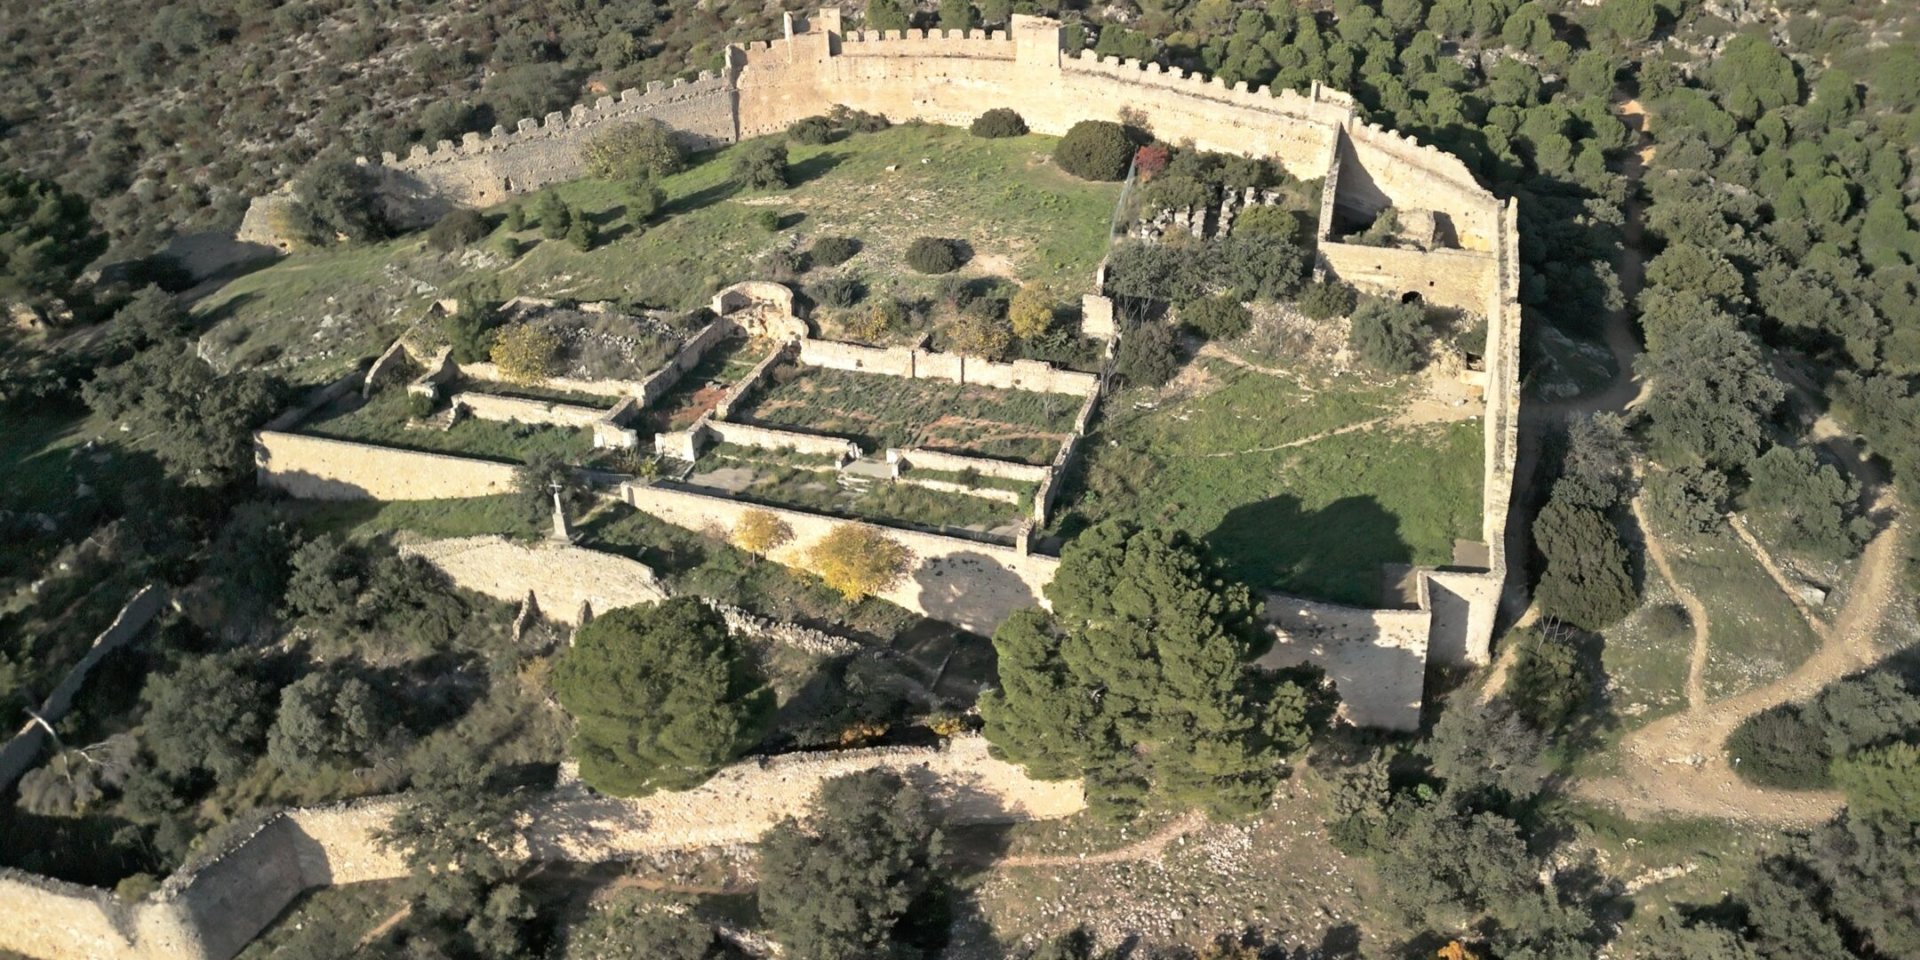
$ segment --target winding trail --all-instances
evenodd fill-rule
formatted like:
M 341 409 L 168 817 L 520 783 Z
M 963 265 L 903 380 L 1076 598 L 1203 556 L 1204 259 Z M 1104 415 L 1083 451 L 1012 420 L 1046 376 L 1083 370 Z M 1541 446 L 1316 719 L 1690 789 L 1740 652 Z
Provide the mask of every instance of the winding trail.
M 1193 833 L 1204 827 L 1208 822 L 1204 813 L 1197 810 L 1188 812 L 1149 836 L 1127 846 L 1091 853 L 1046 855 L 1025 855 L 1001 858 L 994 866 L 1002 869 L 1111 864 L 1156 858 L 1163 854 L 1167 846 L 1177 839 Z
M 1643 494 L 1634 497 L 1630 503 L 1631 512 L 1642 533 L 1643 546 L 1651 563 L 1687 611 L 1693 632 L 1686 683 L 1687 711 L 1700 711 L 1706 704 L 1704 676 L 1709 650 L 1709 617 L 1706 608 L 1675 574 L 1668 558 L 1665 545 L 1653 530 L 1645 511 Z
M 1793 791 L 1756 788 L 1738 779 L 1722 748 L 1728 736 L 1747 717 L 1784 703 L 1808 699 L 1829 684 L 1878 660 L 1875 637 L 1896 595 L 1904 530 L 1895 518 L 1866 546 L 1851 596 L 1830 627 L 1817 628 L 1823 646 L 1785 678 L 1709 705 L 1693 706 L 1690 682 L 1689 709 L 1632 732 L 1623 742 L 1623 771 L 1619 777 L 1578 781 L 1575 793 L 1610 804 L 1631 815 L 1692 815 L 1786 824 L 1816 823 L 1833 816 L 1844 803 L 1844 796 L 1834 791 Z
M 1806 602 L 1768 550 L 1753 536 L 1741 515 L 1733 514 L 1728 517 L 1730 527 L 1751 553 L 1816 634 L 1824 636 L 1829 628 Z

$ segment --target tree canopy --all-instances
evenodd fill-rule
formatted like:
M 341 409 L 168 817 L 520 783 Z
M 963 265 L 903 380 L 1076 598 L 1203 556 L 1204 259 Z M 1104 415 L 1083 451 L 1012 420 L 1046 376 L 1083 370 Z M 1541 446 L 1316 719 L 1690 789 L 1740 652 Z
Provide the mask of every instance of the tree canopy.
M 35 179 L 13 170 L 0 169 L 0 300 L 65 295 L 70 284 L 91 261 L 106 250 L 107 240 L 95 227 L 86 200 L 50 182 Z
M 578 630 L 574 643 L 553 669 L 555 695 L 578 724 L 571 749 L 580 763 L 581 779 L 605 792 L 625 797 L 696 785 L 761 738 L 770 717 L 773 696 L 718 614 L 692 597 L 677 597 L 655 605 L 617 609 L 597 616 Z
M 821 960 L 863 960 L 878 956 L 912 957 L 921 955 L 907 920 L 940 913 L 938 879 L 945 852 L 945 840 L 935 824 L 925 796 L 891 771 L 877 770 L 838 777 L 823 784 L 810 817 L 803 821 L 787 820 L 769 830 L 760 843 L 759 909 L 771 935 L 793 956 Z
M 1254 600 L 1245 586 L 1227 580 L 1209 555 L 1182 534 L 1107 522 L 1082 533 L 1063 553 L 1061 567 L 1046 591 L 1054 610 L 1017 613 L 994 633 L 1002 685 L 980 701 L 987 734 L 998 752 L 1042 778 L 1088 776 L 1091 801 L 1122 814 L 1151 788 L 1176 802 L 1201 805 L 1220 815 L 1244 815 L 1263 806 L 1289 755 L 1305 745 L 1311 716 L 1324 706 L 1314 682 L 1302 677 L 1268 675 L 1247 666 L 1260 641 Z

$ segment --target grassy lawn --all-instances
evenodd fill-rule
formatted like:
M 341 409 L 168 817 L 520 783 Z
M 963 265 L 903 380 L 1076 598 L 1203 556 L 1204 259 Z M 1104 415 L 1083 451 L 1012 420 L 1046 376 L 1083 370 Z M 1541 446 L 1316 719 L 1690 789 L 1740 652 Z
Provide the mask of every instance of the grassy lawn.
M 1671 539 L 1670 559 L 1677 579 L 1694 593 L 1709 612 L 1709 649 L 1704 681 L 1708 698 L 1723 699 L 1783 677 L 1818 649 L 1820 641 L 1750 551 L 1727 530 L 1708 535 Z
M 1069 433 L 1082 400 L 1068 396 L 810 367 L 785 367 L 775 372 L 774 384 L 761 390 L 741 418 L 764 425 L 853 438 L 871 453 L 886 447 L 922 447 L 949 452 L 1038 464 L 1049 463 Z
M 1392 414 L 1400 387 L 1331 383 L 1311 393 L 1286 380 L 1214 362 L 1206 367 L 1215 386 L 1189 396 L 1158 400 L 1140 391 L 1116 396 L 1105 405 L 1111 416 L 1088 438 L 1089 464 L 1062 519 L 1063 528 L 1118 517 L 1149 527 L 1172 527 L 1205 539 L 1237 575 L 1253 586 L 1358 606 L 1379 603 L 1382 563 L 1444 564 L 1451 561 L 1454 539 L 1478 539 L 1482 443 L 1479 421 L 1403 427 L 1379 426 L 1336 435 L 1329 432 Z
M 408 410 L 408 396 L 403 390 L 392 389 L 378 392 L 364 403 L 352 394 L 299 427 L 299 432 L 323 437 L 360 441 L 410 449 L 521 462 L 541 452 L 554 451 L 571 463 L 582 463 L 594 456 L 591 433 L 585 429 L 463 418 L 450 429 L 414 425 Z
M 847 235 L 861 240 L 863 252 L 837 270 L 861 273 L 873 289 L 906 299 L 930 295 L 940 280 L 906 270 L 902 254 L 914 237 L 929 235 L 964 240 L 975 252 L 961 276 L 1001 275 L 1075 291 L 1084 288 L 1104 251 L 1118 184 L 1083 182 L 1060 172 L 1049 161 L 1054 139 L 1038 135 L 989 141 L 940 125 L 907 125 L 818 146 L 788 144 L 794 187 L 783 192 L 741 193 L 730 181 L 728 150 L 702 155 L 688 170 L 660 181 L 668 204 L 651 225 L 631 222 L 622 185 L 585 179 L 555 188 L 599 226 L 603 242 L 587 253 L 530 229 L 517 234 L 521 253 L 509 262 L 489 241 L 449 255 L 429 250 L 418 233 L 381 243 L 300 253 L 235 280 L 195 305 L 215 352 L 231 360 L 274 365 L 301 382 L 320 383 L 375 352 L 463 282 L 497 280 L 500 299 L 519 294 L 591 300 L 618 300 L 674 309 L 698 308 L 719 288 L 759 274 L 754 262 L 772 249 L 804 249 L 819 235 Z M 772 234 L 752 222 L 762 208 L 780 210 L 784 228 Z
M 534 538 L 548 533 L 549 515 L 526 508 L 524 500 L 516 493 L 491 496 L 440 500 L 404 501 L 288 501 L 281 509 L 310 536 L 329 533 L 345 537 L 366 538 L 408 530 L 434 539 L 496 534 L 516 538 Z

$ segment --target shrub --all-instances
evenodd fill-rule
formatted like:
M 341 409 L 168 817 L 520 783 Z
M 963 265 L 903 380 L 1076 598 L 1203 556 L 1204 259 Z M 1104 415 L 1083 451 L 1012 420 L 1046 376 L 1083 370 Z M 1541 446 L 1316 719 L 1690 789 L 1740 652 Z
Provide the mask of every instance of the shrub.
M 1191 208 L 1203 208 L 1212 204 L 1213 194 L 1209 187 L 1189 177 L 1180 175 L 1164 175 L 1154 179 L 1142 189 L 1142 208 L 1151 216 L 1165 210 L 1179 211 Z
M 985 138 L 1004 138 L 1020 136 L 1028 133 L 1028 128 L 1020 114 L 1010 108 L 993 108 L 980 115 L 970 124 L 969 131 L 973 136 Z
M 1830 756 L 1820 732 L 1807 722 L 1798 706 L 1785 705 L 1751 716 L 1733 731 L 1726 743 L 1726 751 L 1737 772 L 1743 779 L 1760 785 L 1783 789 L 1818 789 L 1828 786 Z
M 827 117 L 816 115 L 803 118 L 790 124 L 786 132 L 788 139 L 800 144 L 811 145 L 822 145 L 831 142 L 835 130 Z
M 554 192 L 549 190 L 542 193 L 535 202 L 534 213 L 537 220 L 543 237 L 557 240 L 566 236 L 571 225 L 572 209 Z
M 751 189 L 784 189 L 789 186 L 788 156 L 785 144 L 774 140 L 761 139 L 736 146 L 730 170 L 732 178 Z
M 557 337 L 545 328 L 521 322 L 507 328 L 496 337 L 489 351 L 490 358 L 505 378 L 514 383 L 531 384 L 542 382 L 551 376 L 560 345 Z
M 815 240 L 810 249 L 811 260 L 816 265 L 826 267 L 835 266 L 850 259 L 861 251 L 861 243 L 853 238 L 837 236 L 824 236 Z
M 978 301 L 973 308 L 965 311 L 949 330 L 949 346 L 955 352 L 985 360 L 996 360 L 1006 353 L 1013 340 L 1012 328 L 996 309 L 980 309 L 987 301 Z
M 1625 548 L 1614 524 L 1605 512 L 1553 496 L 1532 525 L 1535 541 L 1547 561 L 1535 594 L 1544 615 L 1593 631 L 1604 630 L 1631 612 L 1639 603 Z
M 1519 715 L 1538 730 L 1549 731 L 1563 725 L 1586 700 L 1592 683 L 1588 670 L 1571 638 L 1560 631 L 1545 631 L 1535 628 L 1517 632 L 1516 656 L 1505 690 Z
M 1350 315 L 1357 305 L 1357 292 L 1350 286 L 1337 281 L 1315 281 L 1307 285 L 1303 290 L 1296 305 L 1301 314 L 1310 319 L 1322 321 Z
M 1117 370 L 1128 383 L 1137 386 L 1158 386 L 1170 380 L 1179 367 L 1179 361 L 1172 329 L 1163 324 L 1149 322 L 1140 324 L 1127 332 L 1121 340 L 1116 359 Z
M 1643 623 L 1649 640 L 1662 647 L 1688 642 L 1692 633 L 1691 619 L 1684 607 L 1676 604 L 1663 604 L 1649 609 L 1643 617 Z
M 592 250 L 599 244 L 598 228 L 591 219 L 576 210 L 571 210 L 569 214 L 569 226 L 566 236 L 567 241 L 578 250 L 584 252 Z
M 427 240 L 432 249 L 444 252 L 464 247 L 485 237 L 488 232 L 485 218 L 475 210 L 460 207 L 448 213 L 439 219 L 429 230 Z
M 1240 303 L 1228 297 L 1215 297 L 1190 301 L 1179 306 L 1179 318 L 1183 324 L 1209 339 L 1231 339 L 1245 334 L 1251 329 L 1252 319 L 1250 311 Z
M 829 110 L 828 119 L 834 128 L 851 132 L 866 133 L 881 131 L 889 128 L 892 124 L 885 116 L 851 108 L 843 104 L 836 104 Z
M 640 177 L 658 179 L 685 169 L 686 153 L 670 129 L 657 120 L 648 119 L 615 128 L 592 139 L 581 152 L 590 173 L 602 179 L 625 180 Z
M 1427 344 L 1432 334 L 1420 305 L 1370 299 L 1352 314 L 1348 346 L 1362 362 L 1378 371 L 1395 374 L 1412 373 L 1425 362 Z
M 1655 517 L 1670 526 L 1685 532 L 1706 533 L 1716 529 L 1723 519 L 1730 490 L 1725 476 L 1714 468 L 1688 465 L 1672 470 L 1649 471 L 1644 483 L 1648 506 Z
M 1055 147 L 1054 160 L 1060 168 L 1081 179 L 1100 181 L 1117 181 L 1125 177 L 1135 148 L 1123 127 L 1115 122 L 1087 120 L 1076 123 Z
M 407 397 L 407 409 L 409 416 L 415 419 L 424 419 L 432 415 L 436 406 L 434 399 L 428 395 L 410 392 Z
M 1240 210 L 1234 217 L 1232 227 L 1233 233 L 1243 235 L 1274 234 L 1296 241 L 1304 239 L 1304 223 L 1293 211 L 1281 206 L 1256 206 Z
M 765 208 L 761 208 L 753 211 L 750 218 L 754 224 L 764 231 L 770 233 L 777 232 L 780 228 L 782 219 L 779 211 Z
M 852 524 L 842 524 L 836 526 L 810 549 L 807 556 L 810 568 L 831 588 L 850 601 L 856 601 L 891 588 L 905 576 L 912 554 L 905 546 L 870 527 Z
M 649 178 L 639 177 L 628 181 L 624 191 L 627 199 L 626 213 L 629 220 L 637 224 L 648 222 L 656 216 L 665 205 L 666 193 Z
M 857 276 L 843 275 L 828 278 L 812 285 L 808 289 L 809 294 L 817 303 L 836 308 L 846 308 L 852 306 L 865 296 L 865 284 Z
M 509 206 L 504 216 L 503 227 L 508 232 L 517 232 L 526 228 L 526 215 L 523 206 L 517 202 Z
M 1831 465 L 1821 463 L 1811 451 L 1774 446 L 1748 466 L 1751 483 L 1745 500 L 1764 530 L 1791 549 L 1835 559 L 1853 554 L 1866 539 L 1866 524 L 1852 518 L 1858 497 L 1858 484 Z
M 848 332 L 857 339 L 865 341 L 878 341 L 889 333 L 904 326 L 906 321 L 906 311 L 900 303 L 890 298 L 882 298 L 871 302 L 865 310 L 859 312 L 847 321 Z
M 1024 340 L 1030 340 L 1046 334 L 1053 324 L 1055 317 L 1053 302 L 1047 291 L 1036 284 L 1028 284 L 1020 289 L 1009 302 L 1008 317 L 1014 335 Z
M 911 242 L 906 252 L 906 259 L 909 266 L 917 272 L 928 274 L 942 274 L 952 272 L 964 262 L 958 243 L 954 240 L 932 237 L 920 237 Z

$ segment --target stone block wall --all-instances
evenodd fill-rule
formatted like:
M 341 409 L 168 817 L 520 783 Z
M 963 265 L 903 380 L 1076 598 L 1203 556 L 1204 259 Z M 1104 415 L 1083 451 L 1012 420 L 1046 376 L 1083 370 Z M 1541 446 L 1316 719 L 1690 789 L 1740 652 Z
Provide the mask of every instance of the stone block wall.
M 884 452 L 889 463 L 896 463 L 909 470 L 916 468 L 956 472 L 973 471 L 983 476 L 1033 483 L 1039 483 L 1047 477 L 1050 468 L 1010 461 L 954 454 L 919 448 L 890 448 Z
M 541 386 L 552 390 L 601 396 L 611 399 L 629 396 L 641 396 L 645 388 L 645 380 L 599 379 L 595 380 L 560 377 L 552 377 L 542 381 Z M 494 363 L 484 362 L 450 365 L 449 375 L 490 383 L 513 383 Z
M 709 323 L 680 346 L 667 364 L 644 379 L 630 394 L 637 397 L 642 407 L 650 406 L 674 387 L 686 373 L 695 367 L 713 347 L 737 332 L 737 326 L 730 320 L 719 318 Z
M 1359 609 L 1270 594 L 1264 604 L 1264 617 L 1275 637 L 1272 647 L 1255 664 L 1272 671 L 1304 664 L 1320 667 L 1333 682 L 1341 698 L 1341 713 L 1353 724 L 1405 731 L 1418 730 L 1424 694 L 1424 679 L 1433 614 L 1426 610 Z
M 122 608 L 111 623 L 96 637 L 86 654 L 74 664 L 38 707 L 37 714 L 48 723 L 57 723 L 66 716 L 90 672 L 106 657 L 136 639 L 165 605 L 168 594 L 159 587 L 148 585 L 136 592 Z M 47 738 L 47 731 L 41 724 L 29 721 L 0 750 L 0 792 L 10 786 L 38 761 Z
M 838 460 L 857 459 L 864 454 L 856 442 L 842 437 L 803 433 L 748 424 L 709 419 L 703 422 L 705 435 L 715 441 L 772 450 L 789 450 L 801 454 L 833 457 Z
M 229 960 L 307 888 L 403 877 L 409 872 L 402 858 L 375 839 L 399 806 L 397 798 L 377 798 L 330 807 L 298 810 L 267 817 L 257 828 L 170 877 L 157 893 L 138 903 L 122 903 L 109 892 L 0 868 L 0 949 L 49 960 Z M 525 856 L 595 863 L 626 859 L 643 853 L 752 842 L 786 816 L 805 814 L 825 779 L 873 769 L 891 769 L 925 789 L 946 820 L 955 823 L 1010 822 L 1070 816 L 1086 807 L 1079 781 L 1036 782 L 1016 767 L 992 757 L 980 737 L 961 737 L 938 747 L 883 748 L 751 759 L 723 769 L 701 787 L 630 800 L 600 796 L 573 784 L 536 799 L 527 810 Z
M 453 206 L 489 206 L 552 184 L 580 178 L 586 173 L 581 148 L 602 132 L 645 119 L 658 120 L 677 132 L 690 147 L 703 148 L 733 142 L 737 137 L 733 84 L 729 75 L 703 72 L 696 81 L 651 82 L 645 92 L 631 89 L 540 118 L 521 119 L 513 130 L 497 126 L 489 134 L 469 133 L 458 143 L 443 140 L 431 146 L 417 143 L 404 158 L 386 154 L 372 166 L 389 201 L 389 214 L 405 225 L 427 225 Z
M 1317 256 L 1326 273 L 1363 291 L 1398 300 L 1407 293 L 1417 294 L 1425 303 L 1485 313 L 1488 292 L 1497 281 L 1498 262 L 1494 255 L 1464 250 L 1423 251 L 1322 241 L 1318 245 Z
M 1097 391 L 1097 375 L 1056 368 L 1042 361 L 1022 360 L 1005 363 L 974 359 L 958 354 L 921 351 L 905 347 L 882 348 L 809 338 L 800 341 L 798 362 L 819 367 L 912 378 L 934 379 L 1006 389 L 1017 389 L 1085 397 Z
M 748 375 L 728 389 L 712 410 L 716 419 L 725 420 L 731 418 L 736 409 L 750 399 L 753 393 L 770 373 L 772 369 L 791 356 L 792 350 L 791 346 L 783 346 L 758 362 Z
M 1056 558 L 1025 552 L 1015 547 L 877 525 L 789 509 L 754 504 L 656 483 L 651 485 L 628 483 L 621 486 L 622 498 L 639 510 L 688 529 L 726 533 L 747 510 L 765 510 L 778 516 L 793 529 L 794 539 L 771 554 L 773 560 L 803 571 L 812 568 L 805 554 L 832 529 L 844 525 L 869 527 L 906 546 L 912 555 L 908 573 L 899 584 L 879 596 L 906 608 L 983 634 L 989 633 L 1016 610 L 1044 603 L 1043 587 L 1051 581 L 1059 562 Z
M 557 402 L 471 392 L 463 392 L 452 396 L 451 403 L 456 406 L 464 407 L 470 415 L 480 419 L 498 421 L 516 421 L 524 423 L 573 428 L 590 428 L 607 416 L 610 411 L 597 408 Z
M 420 500 L 474 497 L 512 492 L 515 466 L 503 463 L 275 431 L 258 431 L 254 436 L 257 478 L 261 486 L 298 498 L 328 500 Z

